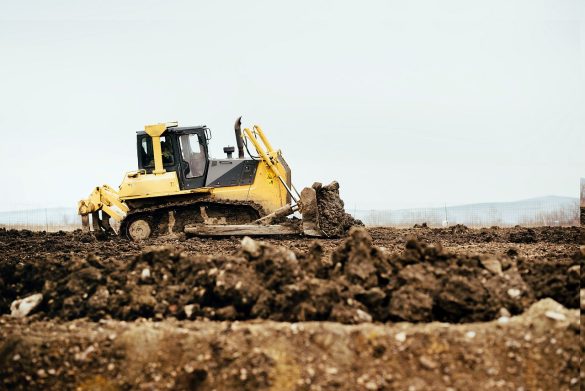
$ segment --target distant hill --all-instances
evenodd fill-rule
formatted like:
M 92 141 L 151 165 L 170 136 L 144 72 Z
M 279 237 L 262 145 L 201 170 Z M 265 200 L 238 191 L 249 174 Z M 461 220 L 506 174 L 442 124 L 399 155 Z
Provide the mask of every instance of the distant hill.
M 554 196 L 547 196 L 511 202 L 480 203 L 436 208 L 426 208 L 387 210 L 356 210 L 355 215 L 367 225 L 411 226 L 415 224 L 421 224 L 425 222 L 430 225 L 439 226 L 446 220 L 450 225 L 457 224 L 464 224 L 470 226 L 488 226 L 497 225 L 501 226 L 526 225 L 570 225 L 578 223 L 579 209 L 579 198 Z

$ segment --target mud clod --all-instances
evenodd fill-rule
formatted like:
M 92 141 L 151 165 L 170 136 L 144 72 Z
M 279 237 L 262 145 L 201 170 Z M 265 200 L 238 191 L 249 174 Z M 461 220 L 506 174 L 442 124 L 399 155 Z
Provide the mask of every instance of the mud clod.
M 510 233 L 510 242 L 515 243 L 533 243 L 537 241 L 536 236 L 536 234 L 534 230 L 528 228 L 526 229 L 522 229 L 516 232 L 514 232 Z
M 322 231 L 329 237 L 340 237 L 345 235 L 352 226 L 363 226 L 362 222 L 354 218 L 349 214 L 345 212 L 344 203 L 341 199 L 339 193 L 339 183 L 334 181 L 328 185 L 324 186 L 320 183 L 316 182 L 312 186 L 317 193 L 317 200 L 319 212 L 319 225 Z

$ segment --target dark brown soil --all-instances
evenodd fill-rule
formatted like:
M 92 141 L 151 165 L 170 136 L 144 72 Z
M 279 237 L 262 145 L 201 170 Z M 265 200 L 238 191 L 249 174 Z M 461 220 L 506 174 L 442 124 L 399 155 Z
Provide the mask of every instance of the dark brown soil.
M 536 243 L 515 243 L 510 241 L 510 236 L 528 230 L 528 228 L 493 228 L 456 230 L 449 228 L 400 229 L 381 227 L 367 228 L 374 245 L 392 252 L 399 252 L 403 250 L 407 241 L 412 238 L 426 244 L 441 243 L 443 247 L 457 252 L 466 251 L 499 255 L 507 255 L 510 251 L 520 257 L 531 259 L 543 259 L 547 262 L 555 263 L 559 259 L 570 258 L 577 252 L 579 245 L 583 243 L 585 228 L 575 227 L 548 227 L 530 228 L 536 235 Z M 0 262 L 10 259 L 22 261 L 44 257 L 81 256 L 97 255 L 102 258 L 115 257 L 125 258 L 130 255 L 138 254 L 147 247 L 155 245 L 177 245 L 183 247 L 186 252 L 193 254 L 234 254 L 240 247 L 240 238 L 207 239 L 194 237 L 186 239 L 162 237 L 138 244 L 130 241 L 113 237 L 103 237 L 97 238 L 90 234 L 85 234 L 80 231 L 47 233 L 41 232 L 6 230 L 0 227 Z M 295 251 L 307 252 L 314 241 L 301 238 L 266 238 L 261 240 L 270 244 L 283 246 Z M 326 257 L 342 242 L 343 238 L 319 240 Z
M 381 325 L 369 323 L 353 325 L 325 322 L 288 323 L 282 322 L 222 322 L 165 320 L 160 322 L 78 321 L 62 323 L 51 320 L 45 321 L 0 317 L 0 388 L 27 390 L 36 389 L 75 390 L 165 389 L 180 390 L 350 390 L 494 390 L 578 390 L 581 349 L 579 345 L 579 310 L 567 310 L 549 298 L 535 304 L 521 316 L 485 323 L 447 325 L 438 323 Z
M 338 182 L 335 181 L 325 186 L 318 182 L 314 183 L 312 187 L 314 188 L 317 194 L 317 199 L 319 214 L 319 225 L 322 231 L 329 237 L 340 237 L 346 235 L 351 227 L 356 226 L 363 226 L 362 222 L 354 218 L 349 214 L 345 212 L 344 203 L 341 199 L 339 193 L 339 186 Z
M 579 290 L 581 286 L 585 286 L 584 281 L 584 277 L 581 273 L 581 269 L 585 258 L 584 254 L 575 254 L 574 259 L 566 259 L 554 264 L 541 261 L 531 262 L 524 259 L 520 259 L 519 264 L 519 270 L 524 280 L 532 289 L 535 294 L 536 299 L 548 297 L 553 299 L 569 308 L 579 308 L 580 303 Z
M 579 364 L 574 362 L 579 327 L 565 322 L 563 328 L 541 327 L 533 314 L 516 323 L 514 334 L 508 335 L 504 325 L 509 316 L 524 314 L 536 300 L 551 298 L 569 308 L 580 308 L 580 268 L 585 258 L 584 248 L 579 249 L 583 228 L 552 228 L 470 229 L 458 226 L 445 229 L 415 228 L 406 230 L 385 228 L 354 229 L 348 237 L 318 241 L 292 237 L 259 240 L 228 238 L 218 240 L 162 238 L 141 244 L 107 238 L 100 240 L 80 232 L 51 234 L 0 230 L 0 378 L 4 387 L 25 389 L 68 388 L 95 389 L 166 388 L 187 389 L 310 389 L 313 384 L 325 389 L 430 389 L 440 383 L 440 388 L 469 389 L 481 381 L 485 389 L 579 389 Z M 9 317 L 11 301 L 36 293 L 43 293 L 43 301 L 24 321 Z M 305 321 L 319 321 L 302 340 L 280 333 L 279 326 L 301 331 Z M 573 316 L 547 304 L 546 320 Z M 449 322 L 428 330 L 424 328 L 429 321 Z M 476 344 L 469 344 L 470 332 L 483 336 Z M 178 335 L 189 335 L 192 346 L 183 345 Z M 282 358 L 303 356 L 302 349 L 312 361 Z M 422 324 L 394 326 L 398 320 Z M 345 329 L 341 324 L 358 324 L 360 329 Z M 236 333 L 239 320 L 249 324 Z M 269 344 L 282 339 L 291 343 Z M 470 323 L 501 319 L 493 323 Z M 459 327 L 447 323 L 466 323 Z
M 12 300 L 41 292 L 44 298 L 37 311 L 45 317 L 68 319 L 87 317 L 96 320 L 107 317 L 129 321 L 140 317 L 160 319 L 170 316 L 185 319 L 243 320 L 256 318 L 289 321 L 327 320 L 347 323 L 400 321 L 425 322 L 436 320 L 456 323 L 495 319 L 503 309 L 512 314 L 519 314 L 537 298 L 550 297 L 571 308 L 577 308 L 579 300 L 579 254 L 558 263 L 534 262 L 518 257 L 516 250 L 509 250 L 507 255 L 456 253 L 444 250 L 440 244 L 430 245 L 415 239 L 408 240 L 401 252 L 393 253 L 375 245 L 366 229 L 354 228 L 349 237 L 343 241 L 327 256 L 320 242 L 311 242 L 306 250 L 297 250 L 247 238 L 232 254 L 191 255 L 181 246 L 170 245 L 147 248 L 136 254 L 100 257 L 94 254 L 35 257 L 25 261 L 13 255 L 0 263 L 0 313 L 8 313 Z M 118 244 L 128 250 L 135 249 L 131 243 Z M 59 242 L 48 239 L 54 249 Z M 69 246 L 75 246 L 74 240 L 67 240 Z M 77 235 L 83 243 L 86 235 Z

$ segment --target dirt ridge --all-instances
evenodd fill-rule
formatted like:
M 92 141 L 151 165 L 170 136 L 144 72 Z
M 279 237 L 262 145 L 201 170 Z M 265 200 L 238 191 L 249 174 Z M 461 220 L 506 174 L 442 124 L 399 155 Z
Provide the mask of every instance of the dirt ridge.
M 157 246 L 145 249 L 137 255 L 104 258 L 94 255 L 85 257 L 49 258 L 26 263 L 11 261 L 0 263 L 0 313 L 7 313 L 11 300 L 41 291 L 44 300 L 37 310 L 41 316 L 56 317 L 69 320 L 84 317 L 96 320 L 106 317 L 124 320 L 133 320 L 141 317 L 160 319 L 170 316 L 179 318 L 225 320 L 266 319 L 281 321 L 327 320 L 348 323 L 401 321 L 426 322 L 436 320 L 457 323 L 495 319 L 503 310 L 513 314 L 520 313 L 538 298 L 548 296 L 541 291 L 548 289 L 549 295 L 569 307 L 577 307 L 580 278 L 578 260 L 564 267 L 550 266 L 547 270 L 548 280 L 532 276 L 528 285 L 518 269 L 518 261 L 515 257 L 456 253 L 444 250 L 440 244 L 429 245 L 414 239 L 408 240 L 402 252 L 392 253 L 375 245 L 367 230 L 354 227 L 349 235 L 327 257 L 320 242 L 312 242 L 307 251 L 294 251 L 289 248 L 247 238 L 243 240 L 238 251 L 231 255 L 191 255 L 180 246 Z M 551 279 L 556 279 L 555 288 L 547 288 Z

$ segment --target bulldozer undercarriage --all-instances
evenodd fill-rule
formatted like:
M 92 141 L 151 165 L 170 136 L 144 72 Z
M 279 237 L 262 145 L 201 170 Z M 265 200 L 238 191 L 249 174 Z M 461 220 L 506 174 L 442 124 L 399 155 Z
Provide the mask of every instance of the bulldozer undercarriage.
M 134 204 L 120 224 L 117 235 L 135 241 L 139 241 L 157 237 L 175 235 L 183 232 L 189 235 L 211 237 L 244 236 L 297 235 L 301 234 L 312 237 L 328 236 L 319 228 L 318 217 L 317 195 L 313 188 L 304 188 L 300 195 L 300 202 L 292 206 L 288 204 L 267 215 L 261 205 L 252 201 L 241 201 L 219 200 L 209 196 L 186 200 L 161 202 L 152 204 Z M 104 211 L 91 212 L 91 223 L 94 233 L 105 235 L 116 234 L 109 222 L 110 216 Z M 85 230 L 90 231 L 89 215 L 84 215 L 81 220 Z M 286 218 L 298 211 L 302 212 L 302 220 Z
M 252 202 L 239 202 L 199 200 L 190 202 L 171 203 L 150 207 L 133 209 L 120 224 L 119 235 L 135 241 L 149 238 L 186 232 L 186 228 L 201 225 L 239 225 L 251 223 L 265 215 L 261 206 Z
M 290 220 L 285 217 L 293 213 L 298 209 L 288 205 L 268 215 L 259 204 L 249 201 L 220 201 L 203 198 L 198 200 L 165 203 L 154 206 L 139 207 L 131 210 L 120 224 L 119 236 L 135 241 L 139 241 L 157 237 L 187 233 L 188 235 L 212 237 L 249 235 L 250 236 L 291 235 L 305 234 L 307 236 L 324 236 L 317 228 L 317 222 L 309 216 L 305 217 L 301 220 Z M 93 231 L 103 234 L 117 234 L 109 223 L 110 217 L 102 209 L 101 214 L 97 212 L 91 213 L 91 224 Z M 82 217 L 83 226 L 89 229 L 89 214 Z M 306 204 L 310 201 L 305 199 Z

